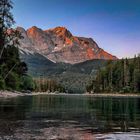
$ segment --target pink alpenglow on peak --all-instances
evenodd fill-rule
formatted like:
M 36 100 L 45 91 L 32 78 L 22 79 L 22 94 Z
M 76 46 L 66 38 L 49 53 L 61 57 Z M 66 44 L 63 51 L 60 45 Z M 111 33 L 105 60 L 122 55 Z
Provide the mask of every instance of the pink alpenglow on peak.
M 58 27 L 51 29 L 45 30 L 45 31 L 35 26 L 34 26 L 25 31 L 23 28 L 19 27 L 16 29 L 19 30 L 24 38 L 20 40 L 20 44 L 21 44 L 20 48 L 23 50 L 24 49 L 38 53 L 44 56 L 50 60 L 57 63 L 60 62 L 68 63 L 73 64 L 83 62 L 88 60 L 99 59 L 111 60 L 115 60 L 118 58 L 117 57 L 110 54 L 99 47 L 95 41 L 91 38 L 80 37 L 74 36 L 71 33 L 71 32 L 64 27 Z

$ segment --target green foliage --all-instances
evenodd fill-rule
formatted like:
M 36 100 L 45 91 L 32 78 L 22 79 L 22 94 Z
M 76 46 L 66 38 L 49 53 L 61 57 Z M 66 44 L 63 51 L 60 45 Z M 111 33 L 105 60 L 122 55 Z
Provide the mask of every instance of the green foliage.
M 135 92 L 140 93 L 140 55 L 139 55 L 133 59 L 125 59 L 119 60 L 115 62 L 108 62 L 106 66 L 102 69 L 98 71 L 97 75 L 93 82 L 88 85 L 87 86 L 87 91 L 90 92 L 117 92 L 126 93 Z
M 126 86 L 121 89 L 123 90 L 119 92 L 125 93 L 128 93 L 132 91 L 130 86 Z
M 13 72 L 9 73 L 9 74 L 6 79 L 5 82 L 7 89 L 18 90 L 19 90 L 20 82 L 19 77 L 16 73 Z
M 35 84 L 31 76 L 25 75 L 23 77 L 22 75 L 21 81 L 21 85 L 20 86 L 22 90 L 30 90 L 31 91 L 35 89 Z
M 18 39 L 22 37 L 21 36 L 19 32 L 13 29 L 11 29 L 11 27 L 14 23 L 15 22 L 12 15 L 11 10 L 13 8 L 11 0 L 1 0 L 0 3 L 0 89 L 15 90 L 21 90 L 21 80 L 23 75 L 26 74 L 27 70 L 27 66 L 23 61 L 22 63 L 19 57 L 19 52 L 18 48 L 19 44 Z
M 5 83 L 2 77 L 0 77 L 0 89 L 3 89 L 4 91 L 5 87 Z

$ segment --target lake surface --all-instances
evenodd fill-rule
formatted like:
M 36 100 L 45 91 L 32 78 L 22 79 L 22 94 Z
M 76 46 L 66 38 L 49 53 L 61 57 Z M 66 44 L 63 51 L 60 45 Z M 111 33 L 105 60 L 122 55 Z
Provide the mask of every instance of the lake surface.
M 62 140 L 105 140 L 124 140 L 140 140 L 140 98 L 136 98 L 116 97 L 113 98 L 109 97 L 97 97 L 77 95 L 39 95 L 37 96 L 31 96 L 19 97 L 8 99 L 0 99 L 0 140 Z

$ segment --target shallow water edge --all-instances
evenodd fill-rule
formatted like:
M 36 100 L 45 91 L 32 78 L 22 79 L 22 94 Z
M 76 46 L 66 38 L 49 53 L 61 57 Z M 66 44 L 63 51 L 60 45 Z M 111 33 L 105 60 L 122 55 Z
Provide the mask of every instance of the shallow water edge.
M 135 97 L 133 98 L 137 97 L 140 98 L 140 93 L 122 93 L 124 94 L 116 93 L 97 93 L 91 94 L 87 93 L 81 94 L 76 93 L 74 94 L 62 93 L 58 93 L 52 92 L 54 93 L 44 92 L 39 92 L 25 93 L 14 91 L 15 92 L 7 91 L 0 91 L 0 98 L 9 98 L 21 96 L 26 96 L 41 95 L 63 95 L 67 96 L 67 95 L 71 96 L 69 95 L 74 96 L 79 96 L 77 95 L 84 96 L 99 97 Z

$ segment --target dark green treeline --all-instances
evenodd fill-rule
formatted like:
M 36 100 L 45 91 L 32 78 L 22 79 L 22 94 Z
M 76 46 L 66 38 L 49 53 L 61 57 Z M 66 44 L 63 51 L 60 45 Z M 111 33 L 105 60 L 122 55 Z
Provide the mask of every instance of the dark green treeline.
M 112 92 L 129 93 L 131 92 L 140 93 L 140 55 L 138 55 L 138 56 L 132 59 L 124 59 L 113 62 L 115 61 L 112 61 L 108 62 L 106 66 L 98 71 L 97 75 L 89 85 L 87 85 L 87 92 L 93 92 L 91 93 L 97 92 L 95 93 L 106 92 Z

